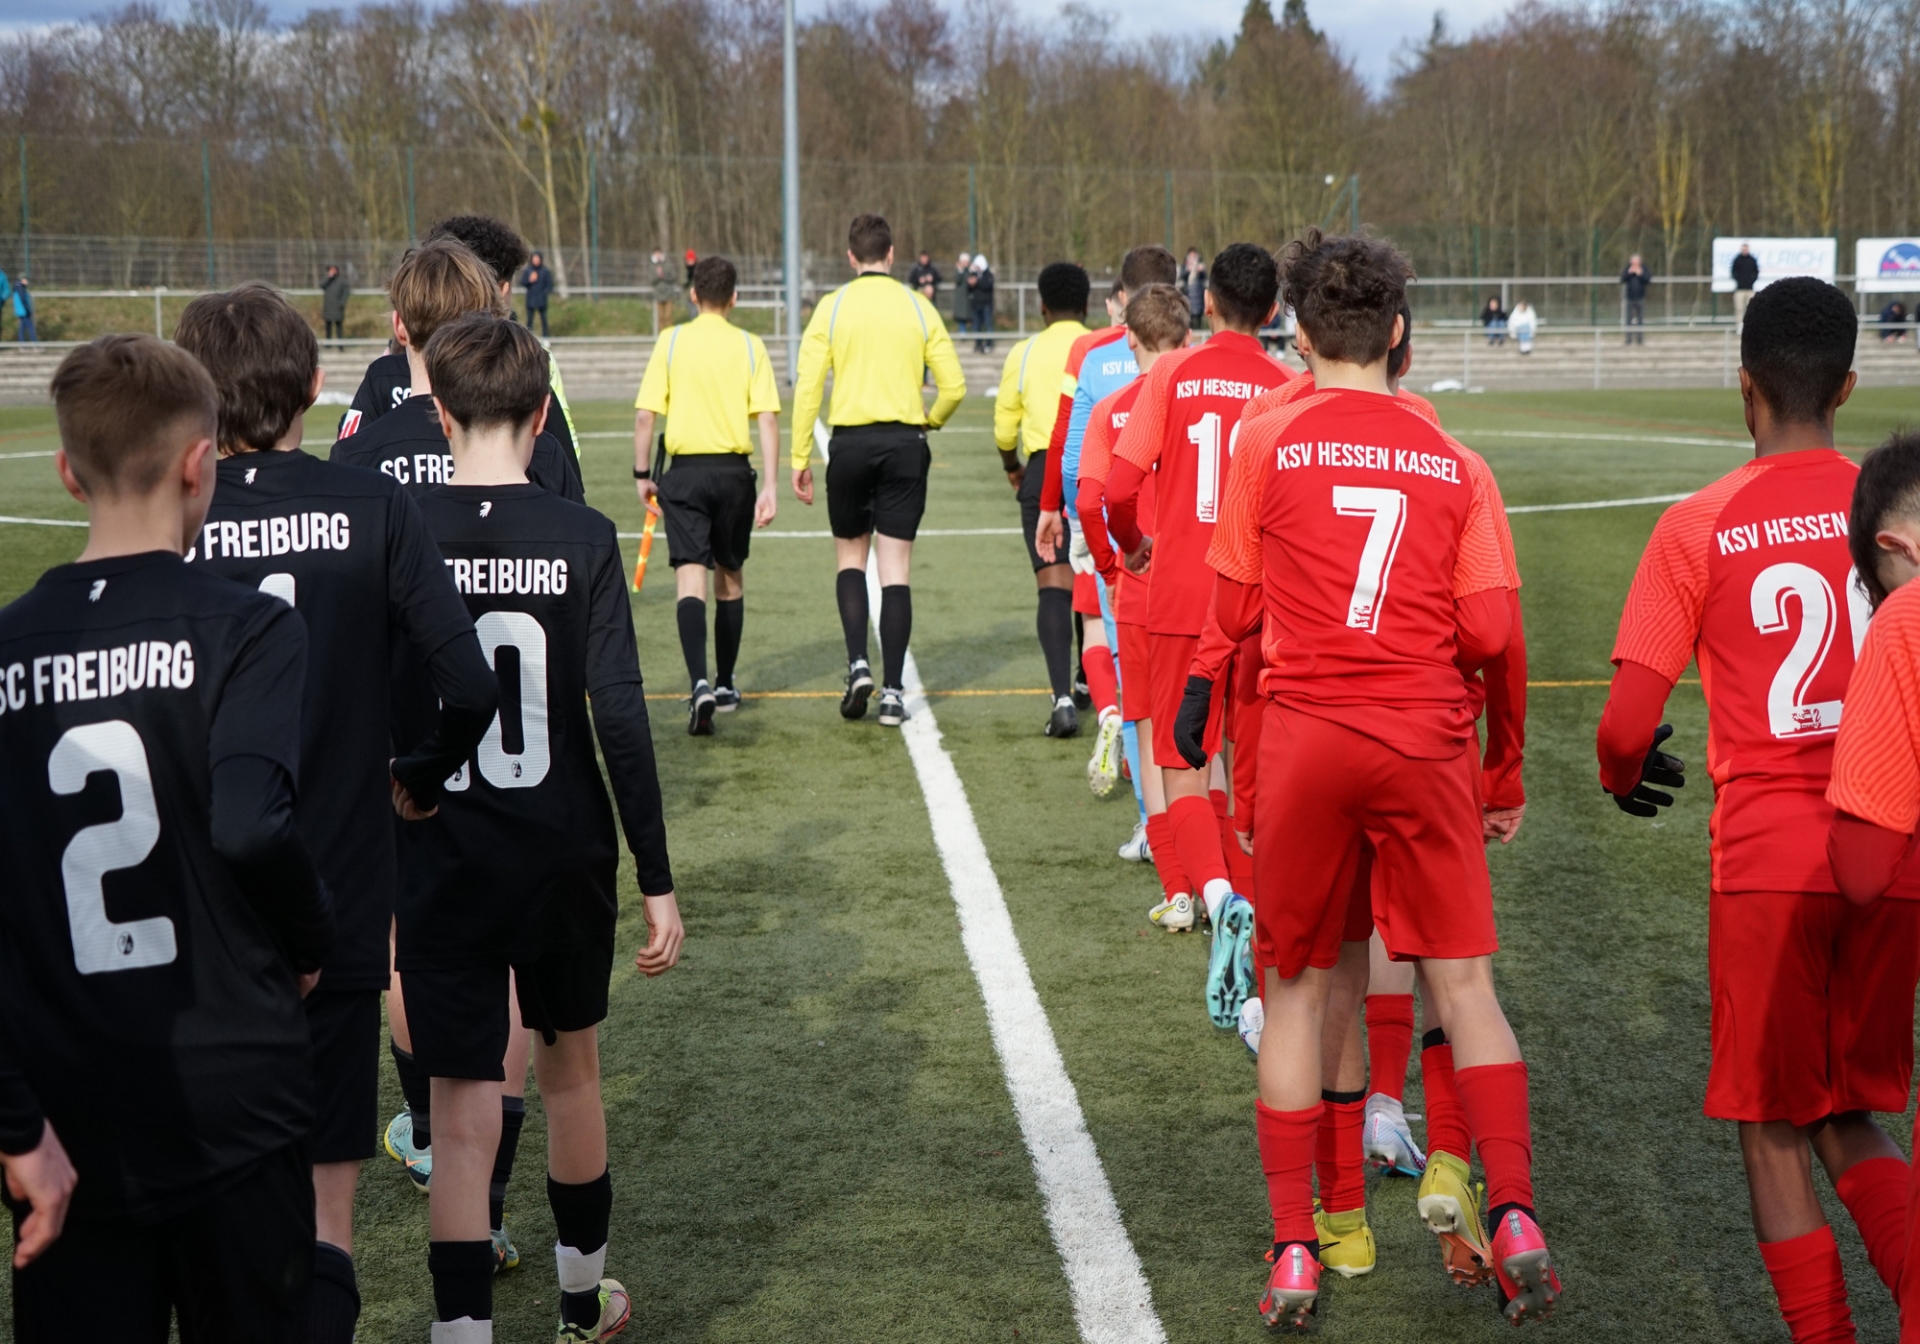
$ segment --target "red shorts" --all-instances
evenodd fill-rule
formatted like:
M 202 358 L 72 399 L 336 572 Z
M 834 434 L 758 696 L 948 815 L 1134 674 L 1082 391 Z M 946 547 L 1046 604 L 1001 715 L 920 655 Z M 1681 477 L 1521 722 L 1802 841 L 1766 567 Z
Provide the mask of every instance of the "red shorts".
M 1368 736 L 1276 703 L 1268 704 L 1259 747 L 1260 804 L 1254 830 L 1256 937 L 1284 979 L 1308 967 L 1334 967 L 1342 940 L 1360 924 L 1352 907 L 1362 847 L 1373 850 L 1372 917 L 1389 952 L 1400 958 L 1462 959 L 1490 954 L 1498 948 L 1475 784 L 1478 756 L 1470 744 L 1451 760 L 1409 759 Z
M 1150 670 L 1149 635 L 1144 625 L 1116 622 L 1115 628 L 1119 646 L 1116 652 L 1120 680 L 1121 706 L 1124 721 L 1135 722 L 1150 717 Z
M 1336 902 L 1339 890 L 1346 889 L 1344 922 L 1340 934 L 1340 942 L 1369 941 L 1374 930 L 1373 901 L 1375 856 L 1370 844 L 1363 841 L 1350 852 L 1335 880 Z M 1256 966 L 1262 973 L 1277 963 L 1274 947 L 1266 935 L 1266 927 L 1257 918 L 1253 951 Z
M 1153 750 L 1156 763 L 1163 767 L 1188 769 L 1174 742 L 1174 731 L 1178 713 L 1199 641 L 1199 635 L 1171 635 L 1154 632 L 1149 635 L 1151 717 L 1153 721 Z M 1204 742 L 1209 757 L 1218 752 L 1222 738 L 1226 685 L 1216 681 Z
M 1915 989 L 1920 977 L 1920 902 L 1882 899 L 1862 909 L 1833 894 L 1713 892 L 1708 905 L 1712 1056 L 1703 1112 L 1711 1118 L 1747 1122 L 1784 1121 L 1803 1126 L 1837 1113 L 1862 1110 L 1898 1113 L 1906 1108 L 1913 1067 Z
M 1076 573 L 1073 580 L 1071 610 L 1088 618 L 1101 616 L 1096 575 L 1089 573 Z
M 1260 729 L 1268 700 L 1258 692 L 1259 674 L 1264 665 L 1263 636 L 1258 631 L 1238 646 L 1231 665 L 1227 734 L 1233 744 L 1231 759 L 1232 816 L 1235 828 L 1243 834 L 1251 833 L 1255 811 L 1256 783 Z

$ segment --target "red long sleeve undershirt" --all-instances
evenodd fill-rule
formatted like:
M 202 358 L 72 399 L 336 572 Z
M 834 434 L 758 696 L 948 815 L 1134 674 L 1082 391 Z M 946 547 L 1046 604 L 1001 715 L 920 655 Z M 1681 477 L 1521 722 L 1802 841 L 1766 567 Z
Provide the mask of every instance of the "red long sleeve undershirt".
M 1596 738 L 1601 782 L 1608 792 L 1618 796 L 1630 795 L 1639 786 L 1646 758 L 1674 682 L 1641 663 L 1623 659 L 1617 666 Z
M 1061 394 L 1051 433 L 1041 492 L 1040 506 L 1043 511 L 1058 512 L 1062 510 L 1064 497 L 1063 474 L 1063 450 L 1069 427 L 1073 403 L 1073 397 Z M 1078 503 L 1078 492 L 1076 492 L 1076 507 L 1081 507 Z
M 1104 519 L 1102 497 L 1104 482 L 1082 478 L 1076 482 L 1076 504 L 1079 514 L 1081 530 L 1099 573 L 1112 592 L 1121 581 L 1122 566 L 1120 558 L 1114 549 Z
M 1525 796 L 1522 771 L 1524 753 L 1528 666 L 1519 592 L 1510 592 L 1511 633 L 1505 650 L 1488 663 L 1483 671 L 1486 691 L 1486 741 L 1482 764 L 1484 804 L 1489 808 L 1503 810 L 1525 806 Z
M 1130 554 L 1137 550 L 1143 539 L 1137 521 L 1139 491 L 1146 478 L 1146 472 L 1131 462 L 1116 456 L 1111 467 L 1105 489 L 1105 509 L 1113 539 L 1123 553 Z

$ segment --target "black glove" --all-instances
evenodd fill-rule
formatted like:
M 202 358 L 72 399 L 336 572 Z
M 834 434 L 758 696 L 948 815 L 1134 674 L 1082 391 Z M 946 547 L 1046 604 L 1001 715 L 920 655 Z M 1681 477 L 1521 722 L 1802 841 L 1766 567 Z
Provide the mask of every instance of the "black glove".
M 1681 759 L 1661 751 L 1660 746 L 1674 733 L 1671 724 L 1662 724 L 1655 733 L 1644 763 L 1640 782 L 1630 795 L 1611 795 L 1619 808 L 1630 815 L 1642 817 L 1655 817 L 1661 808 L 1670 807 L 1674 801 L 1673 795 L 1647 786 L 1654 783 L 1668 789 L 1685 787 L 1684 763 Z
M 1213 682 L 1207 678 L 1189 675 L 1174 726 L 1174 740 L 1179 753 L 1191 768 L 1198 770 L 1206 767 L 1208 756 L 1204 744 L 1213 691 Z

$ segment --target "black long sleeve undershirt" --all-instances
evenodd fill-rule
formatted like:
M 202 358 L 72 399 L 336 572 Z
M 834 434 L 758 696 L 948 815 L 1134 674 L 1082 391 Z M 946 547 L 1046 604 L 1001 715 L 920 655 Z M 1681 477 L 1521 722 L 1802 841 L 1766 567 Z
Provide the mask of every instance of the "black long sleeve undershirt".
M 665 895 L 675 890 L 668 854 L 660 788 L 643 685 L 638 680 L 617 682 L 597 689 L 590 698 L 594 725 L 628 846 L 635 858 L 640 892 L 646 896 Z
M 44 1116 L 35 1093 L 13 1060 L 4 1036 L 0 1034 L 0 1152 L 13 1157 L 31 1151 L 41 1143 L 44 1131 Z
M 211 780 L 211 830 L 213 846 L 228 865 L 247 900 L 298 973 L 307 974 L 319 968 L 334 938 L 332 901 L 294 824 L 294 784 L 281 764 L 258 756 L 232 756 L 214 764 Z
M 392 774 L 422 810 L 431 811 L 440 804 L 443 783 L 471 754 L 484 735 L 498 709 L 499 689 L 498 678 L 482 653 L 476 633 L 471 628 L 429 655 L 426 661 L 428 675 L 441 704 L 439 721 L 433 733 L 413 751 L 393 762 Z

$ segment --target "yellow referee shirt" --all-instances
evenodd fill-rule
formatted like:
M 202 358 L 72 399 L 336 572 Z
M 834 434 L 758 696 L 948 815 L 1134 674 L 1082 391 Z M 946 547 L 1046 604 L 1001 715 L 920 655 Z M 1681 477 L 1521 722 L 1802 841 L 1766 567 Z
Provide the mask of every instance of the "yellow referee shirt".
M 1068 356 L 1075 340 L 1089 330 L 1081 320 L 1065 319 L 1055 322 L 1036 335 L 1016 343 L 1005 361 L 995 402 L 994 433 L 996 444 L 1003 452 L 1020 445 L 1028 456 L 1048 448 L 1058 410 Z
M 671 327 L 657 338 L 643 375 L 634 407 L 667 416 L 666 447 L 669 455 L 735 453 L 748 454 L 753 451 L 752 418 L 763 412 L 779 412 L 780 403 L 772 367 L 761 338 L 734 326 L 720 313 L 702 313 L 689 322 Z
M 924 297 L 883 273 L 865 273 L 821 298 L 803 335 L 794 395 L 791 461 L 795 471 L 806 467 L 811 455 L 813 429 L 823 398 L 829 370 L 835 382 L 827 423 L 834 427 L 880 423 L 940 426 L 950 417 L 967 392 L 960 364 L 942 319 Z M 938 394 L 930 410 L 924 408 L 921 393 L 925 372 L 931 369 Z

